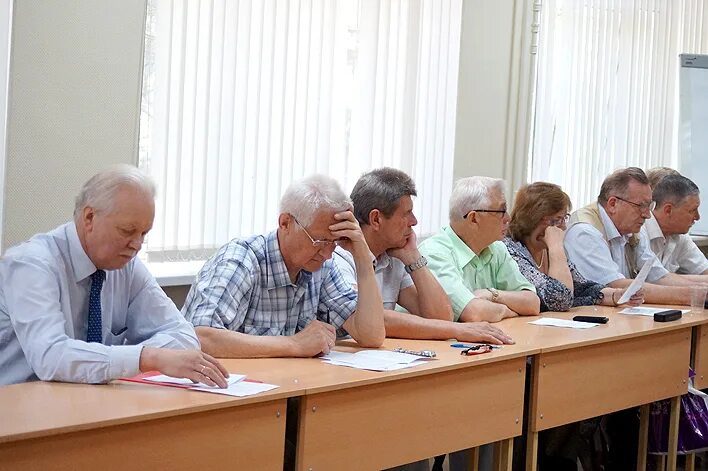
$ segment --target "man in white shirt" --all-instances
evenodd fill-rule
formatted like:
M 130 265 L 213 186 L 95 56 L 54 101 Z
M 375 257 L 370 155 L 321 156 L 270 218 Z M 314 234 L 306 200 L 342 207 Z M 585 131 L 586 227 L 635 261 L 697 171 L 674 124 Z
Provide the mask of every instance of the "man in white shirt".
M 153 223 L 155 187 L 153 183 L 135 167 L 121 166 L 95 175 L 84 185 L 76 201 L 73 221 L 8 250 L 0 262 L 0 385 L 18 383 L 37 379 L 85 383 L 101 383 L 142 372 L 156 370 L 168 375 L 187 378 L 226 388 L 226 371 L 216 360 L 200 351 L 195 331 L 161 289 L 142 263 L 135 257 Z
M 645 173 L 640 168 L 631 167 L 615 171 L 603 182 L 597 202 L 580 209 L 573 214 L 566 234 L 564 246 L 570 260 L 587 279 L 616 288 L 626 288 L 646 262 L 652 262 L 652 267 L 644 285 L 644 302 L 659 304 L 687 304 L 690 299 L 690 287 L 696 283 L 679 275 L 668 272 L 650 249 L 648 238 L 639 231 L 645 220 L 649 219 L 655 206 L 650 185 Z
M 374 257 L 373 263 L 377 282 L 382 294 L 386 332 L 387 337 L 419 339 L 446 339 L 455 338 L 461 341 L 495 343 L 493 344 L 511 343 L 511 339 L 500 330 L 486 322 L 452 322 L 453 314 L 447 294 L 427 267 L 427 259 L 418 252 L 415 233 L 412 228 L 418 223 L 413 211 L 413 198 L 417 193 L 413 180 L 402 171 L 391 168 L 380 168 L 364 174 L 354 186 L 351 196 L 354 207 L 354 214 L 359 222 L 366 241 Z M 354 261 L 350 254 L 338 247 L 333 258 L 345 280 L 356 287 L 357 281 Z M 395 312 L 396 303 L 406 309 L 409 313 Z
M 699 220 L 700 192 L 698 186 L 691 180 L 681 175 L 668 175 L 660 180 L 654 187 L 652 195 L 656 205 L 653 211 L 653 217 L 647 220 L 642 228 L 642 233 L 646 234 L 652 250 L 669 272 L 682 274 L 686 278 L 701 283 L 708 283 L 708 260 L 692 240 L 688 232 L 695 221 Z

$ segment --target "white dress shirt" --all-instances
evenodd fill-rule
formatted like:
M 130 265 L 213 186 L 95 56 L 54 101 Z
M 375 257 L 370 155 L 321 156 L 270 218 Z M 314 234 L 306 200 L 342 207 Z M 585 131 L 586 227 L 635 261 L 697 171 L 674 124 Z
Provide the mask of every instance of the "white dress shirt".
M 107 271 L 101 294 L 103 343 L 86 343 L 90 276 L 97 269 L 82 248 L 74 222 L 69 222 L 48 233 L 36 235 L 28 241 L 7 251 L 0 261 L 0 385 L 18 383 L 37 379 L 91 383 L 103 383 L 121 377 L 139 373 L 139 359 L 143 346 L 183 349 L 200 348 L 193 326 L 184 319 L 173 303 L 165 294 L 140 260 L 133 258 L 123 269 Z
M 669 272 L 683 274 L 703 274 L 708 268 L 708 260 L 688 234 L 676 234 L 665 237 L 661 229 L 657 220 L 652 216 L 650 219 L 646 220 L 642 228 L 642 233 L 646 235 L 649 241 L 651 248 L 663 265 Z
M 604 235 L 589 223 L 578 223 L 572 226 L 567 230 L 564 241 L 564 245 L 568 258 L 576 267 L 584 277 L 597 283 L 605 285 L 617 280 L 632 277 L 625 258 L 625 247 L 631 235 L 621 235 L 618 231 L 602 206 L 598 206 L 601 220 L 605 231 Z M 646 236 L 640 233 L 639 244 L 635 247 L 636 265 L 639 270 L 649 260 L 653 260 L 653 265 L 647 278 L 647 282 L 654 282 L 665 276 L 668 272 L 651 250 Z

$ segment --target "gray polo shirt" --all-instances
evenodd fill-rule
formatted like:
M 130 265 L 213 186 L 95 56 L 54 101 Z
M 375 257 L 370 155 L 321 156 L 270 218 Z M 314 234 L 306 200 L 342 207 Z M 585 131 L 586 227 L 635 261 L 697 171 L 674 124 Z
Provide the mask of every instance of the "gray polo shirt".
M 381 291 L 384 309 L 393 310 L 397 303 L 400 291 L 409 287 L 414 284 L 410 275 L 405 271 L 404 264 L 398 259 L 390 256 L 385 252 L 373 260 L 375 275 L 376 279 Z M 356 271 L 354 259 L 350 253 L 338 246 L 333 253 L 333 259 L 345 281 L 353 285 L 357 285 Z

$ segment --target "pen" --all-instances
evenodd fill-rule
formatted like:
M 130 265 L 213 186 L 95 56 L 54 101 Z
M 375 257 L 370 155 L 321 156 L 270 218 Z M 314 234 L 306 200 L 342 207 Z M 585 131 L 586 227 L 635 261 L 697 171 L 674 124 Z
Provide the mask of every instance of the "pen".
M 457 343 L 450 344 L 450 347 L 455 348 L 459 348 L 466 349 L 478 346 L 487 346 L 491 348 L 496 349 L 501 348 L 501 347 L 497 345 L 485 344 L 470 344 L 458 343 Z

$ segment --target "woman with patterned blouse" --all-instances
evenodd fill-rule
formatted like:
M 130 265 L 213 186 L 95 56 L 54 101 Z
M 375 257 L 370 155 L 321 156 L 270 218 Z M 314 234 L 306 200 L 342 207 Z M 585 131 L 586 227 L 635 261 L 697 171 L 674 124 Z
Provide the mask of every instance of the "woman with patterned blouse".
M 544 182 L 536 182 L 522 187 L 517 193 L 508 230 L 509 235 L 504 241 L 511 255 L 516 261 L 522 274 L 535 286 L 541 302 L 541 311 L 566 311 L 575 306 L 599 304 L 609 306 L 615 306 L 625 290 L 604 286 L 585 279 L 567 259 L 563 246 L 565 231 L 571 205 L 568 195 L 557 185 Z M 637 306 L 644 301 L 641 292 L 632 297 L 628 304 Z

